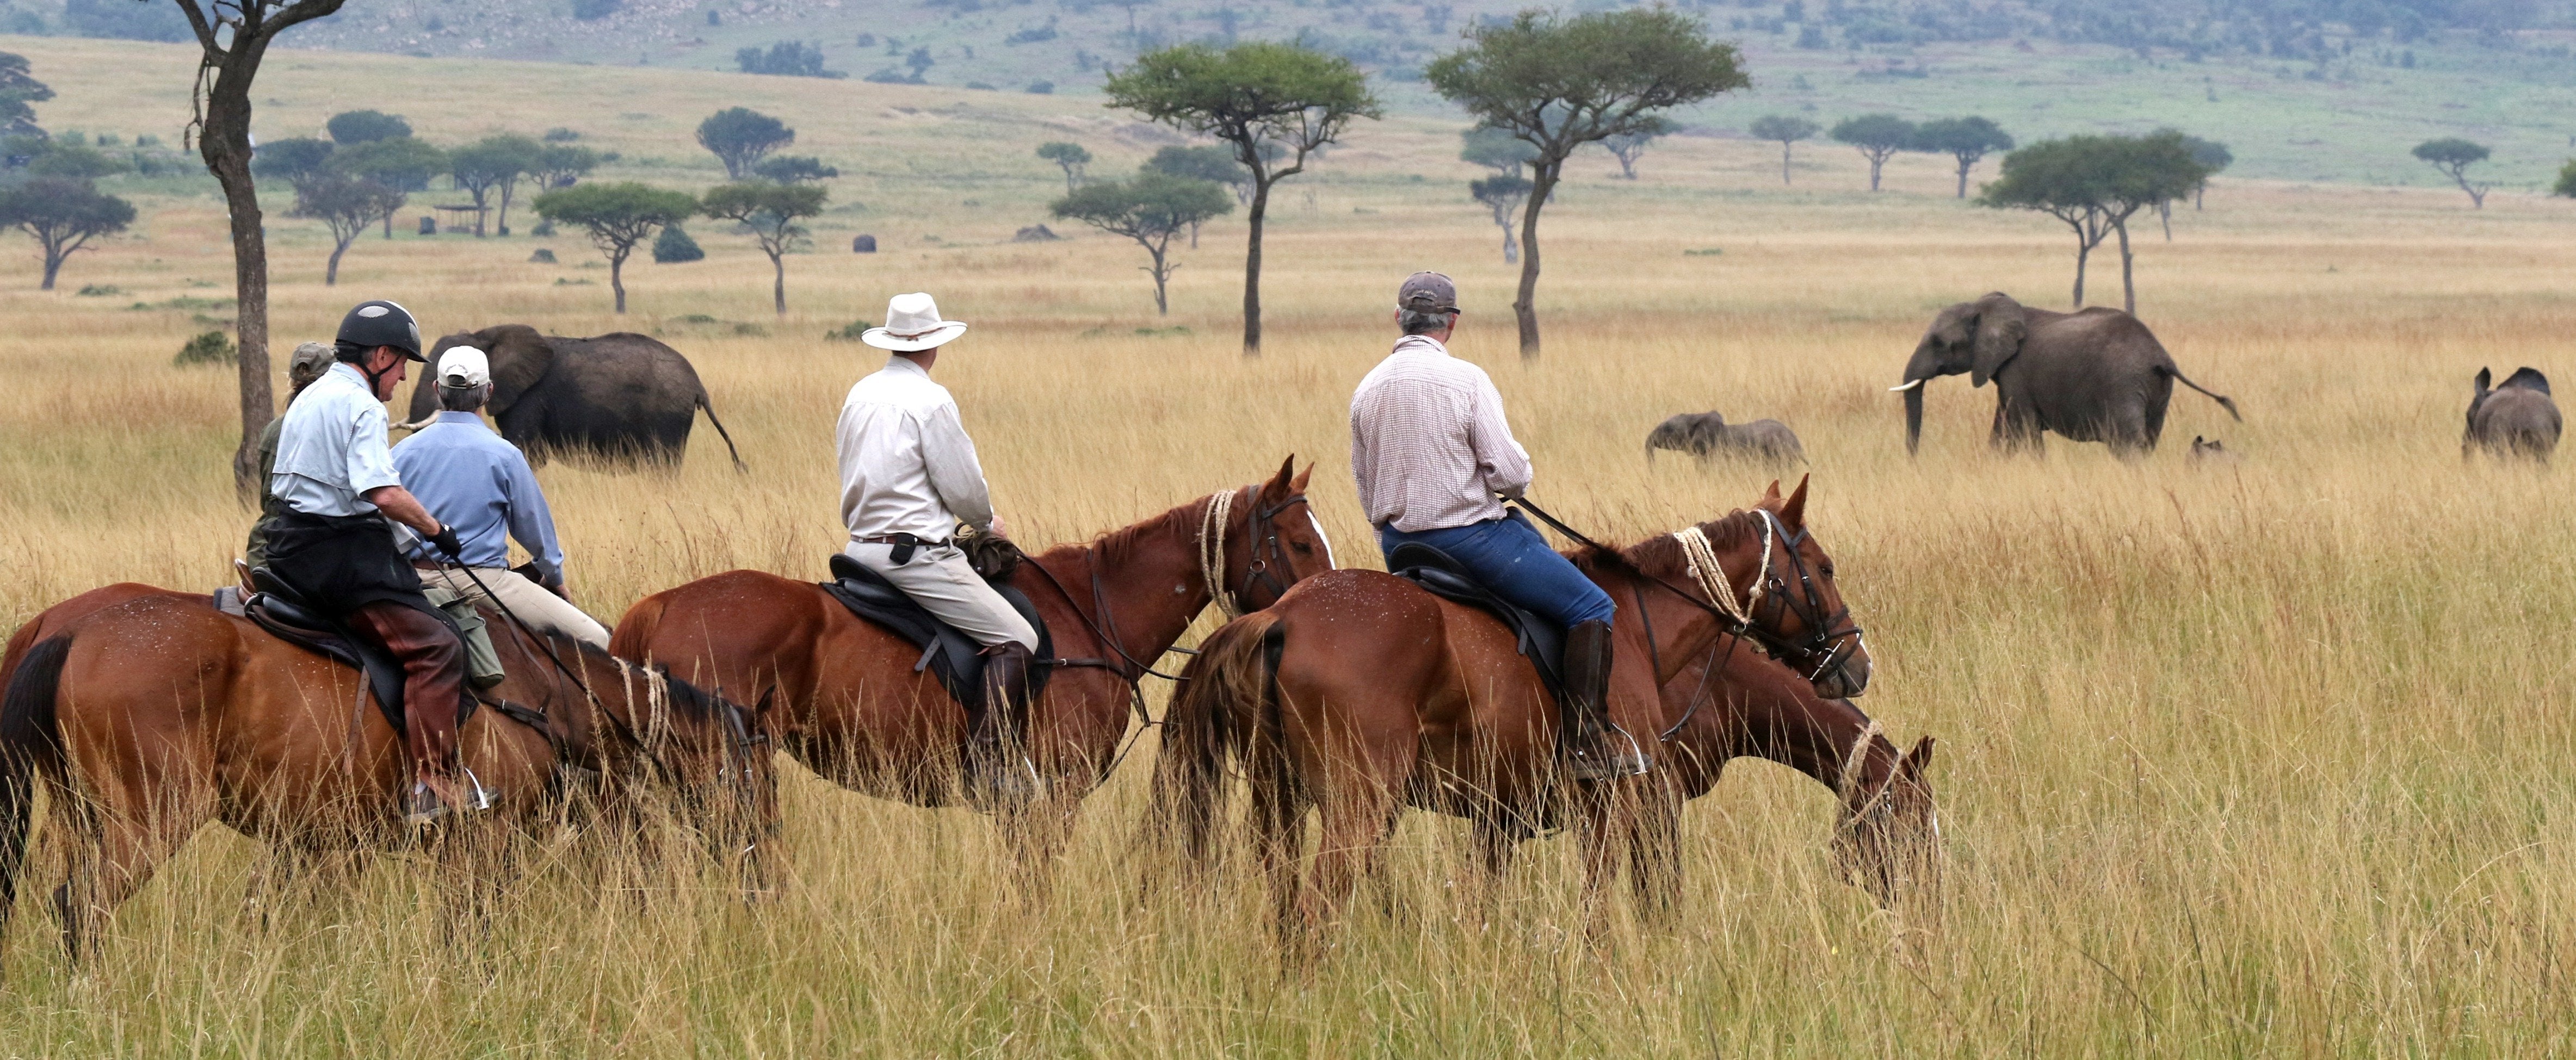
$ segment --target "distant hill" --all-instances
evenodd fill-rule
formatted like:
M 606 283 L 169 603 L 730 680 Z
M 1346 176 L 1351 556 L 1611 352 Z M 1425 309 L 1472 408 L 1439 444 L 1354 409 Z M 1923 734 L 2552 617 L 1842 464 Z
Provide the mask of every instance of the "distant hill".
M 1762 112 L 1802 112 L 1823 122 L 1878 109 L 1916 118 L 1983 112 L 2025 140 L 2079 131 L 2139 131 L 2166 124 L 2231 144 L 2239 160 L 2233 176 L 2425 186 L 2440 179 L 2406 153 L 2416 141 L 2462 135 L 2495 148 L 2488 176 L 2506 187 L 2543 187 L 2576 143 L 2576 0 L 1749 0 L 1682 5 L 1743 46 L 1757 88 L 1680 116 L 1690 133 L 1731 137 Z M 1144 49 L 1185 41 L 1292 38 L 1350 58 L 1369 71 L 1392 107 L 1420 113 L 1448 112 L 1420 81 L 1422 64 L 1456 45 L 1462 27 L 1528 6 L 1519 0 L 1392 3 L 1379 0 L 572 0 L 351 0 L 343 13 L 290 35 L 290 46 L 418 55 L 794 73 L 1010 92 L 1093 93 L 1107 70 Z M 170 0 L 0 0 L 0 31 L 173 39 L 186 35 Z M 1610 8 L 1614 0 L 1572 0 L 1567 10 Z

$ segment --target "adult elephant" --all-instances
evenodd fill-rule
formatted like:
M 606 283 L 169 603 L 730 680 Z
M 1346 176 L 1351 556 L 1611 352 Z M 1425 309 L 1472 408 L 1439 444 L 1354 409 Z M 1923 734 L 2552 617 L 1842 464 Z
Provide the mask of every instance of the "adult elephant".
M 2118 456 L 2129 457 L 2154 449 L 2160 437 L 2174 380 L 2210 396 L 2241 422 L 2235 403 L 2186 379 L 2149 329 L 2128 313 L 2100 306 L 2068 314 L 2027 308 L 1999 291 L 1941 311 L 1908 362 L 1903 384 L 1890 389 L 1904 393 L 1909 455 L 1919 447 L 1924 385 L 1933 377 L 1969 373 L 1973 387 L 1995 382 L 1999 398 L 1989 442 L 2003 450 L 2041 449 L 2043 432 L 2052 431 L 2074 441 L 2105 441 Z
M 675 465 L 684 455 L 696 412 L 702 408 L 725 441 L 737 469 L 743 465 L 695 370 L 677 350 L 649 336 L 621 332 L 590 338 L 544 336 L 526 325 L 508 324 L 447 336 L 435 343 L 432 363 L 450 347 L 471 345 L 489 356 L 493 390 L 487 407 L 501 434 L 540 464 L 552 453 L 586 453 L 609 458 Z M 412 396 L 409 421 L 396 429 L 426 427 L 438 410 L 434 372 L 423 372 Z

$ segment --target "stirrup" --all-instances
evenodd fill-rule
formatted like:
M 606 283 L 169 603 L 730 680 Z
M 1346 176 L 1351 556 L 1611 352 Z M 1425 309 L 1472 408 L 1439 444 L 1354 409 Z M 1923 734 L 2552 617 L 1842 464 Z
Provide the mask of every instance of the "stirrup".
M 1567 753 L 1575 780 L 1585 782 L 1602 782 L 1643 775 L 1651 770 L 1651 763 L 1634 737 L 1617 724 L 1605 722 L 1606 730 L 1593 745 L 1604 753 L 1596 760 L 1570 748 Z M 1625 754 L 1616 753 L 1614 740 L 1625 742 Z
M 466 812 L 481 812 L 492 808 L 497 805 L 499 800 L 490 791 L 480 784 L 479 779 L 470 768 L 459 765 L 460 771 L 464 773 L 469 789 L 463 808 Z
M 425 781 L 416 780 L 413 786 L 405 796 L 405 809 L 403 820 L 405 826 L 415 829 L 425 828 L 446 816 L 450 811 L 447 805 Z

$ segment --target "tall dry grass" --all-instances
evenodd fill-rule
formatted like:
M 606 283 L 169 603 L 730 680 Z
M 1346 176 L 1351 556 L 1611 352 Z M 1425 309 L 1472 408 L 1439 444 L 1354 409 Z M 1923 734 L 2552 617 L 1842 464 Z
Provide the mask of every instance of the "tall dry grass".
M 740 565 L 817 578 L 836 537 L 829 427 L 839 396 L 876 357 L 817 336 L 918 287 L 976 328 L 942 360 L 1008 516 L 1031 541 L 1081 537 L 1265 472 L 1290 452 L 1320 464 L 1312 498 L 1347 562 L 1374 562 L 1345 471 L 1347 392 L 1388 343 L 1387 292 L 1417 266 L 1457 273 L 1469 313 L 1458 351 L 1492 368 L 1552 509 L 1610 535 L 1644 535 L 1751 501 L 1767 475 L 1641 456 L 1644 431 L 1668 413 L 1709 408 L 1792 423 L 1814 463 L 1813 517 L 1883 669 L 1863 705 L 1901 739 L 1934 734 L 1950 884 L 1937 910 L 1889 914 L 1837 879 L 1826 855 L 1829 794 L 1784 770 L 1748 763 L 1686 816 L 1687 892 L 1678 920 L 1582 939 L 1571 843 L 1534 843 L 1488 921 L 1455 895 L 1466 864 L 1453 822 L 1409 818 L 1391 866 L 1392 915 L 1367 902 L 1318 963 L 1282 971 L 1252 879 L 1140 894 L 1138 762 L 1093 798 L 1053 894 L 1016 901 L 984 820 L 869 801 L 796 773 L 783 785 L 793 881 L 775 903 L 745 908 L 712 870 L 607 894 L 578 866 L 544 861 L 461 939 L 441 929 L 423 865 L 399 856 L 263 925 L 241 911 L 260 850 L 212 829 L 115 918 L 98 961 L 67 971 L 34 896 L 1 954 L 0 1047 L 13 1054 L 1136 1055 L 1610 1054 L 2542 1054 L 2566 1049 L 2576 900 L 2565 635 L 2576 601 L 2569 494 L 2556 473 L 2459 460 L 2459 420 L 2476 367 L 2566 369 L 2571 254 L 2546 204 L 2497 200 L 2474 216 L 2436 195 L 2228 184 L 2141 256 L 2142 311 L 2195 379 L 2240 401 L 2244 424 L 2181 392 L 2160 454 L 2131 465 L 2062 441 L 2036 460 L 1985 451 L 1989 394 L 1935 382 L 1923 454 L 1908 460 L 1890 382 L 1934 309 L 1993 288 L 2063 306 L 2068 248 L 2039 224 L 1918 197 L 1776 195 L 1758 188 L 1759 150 L 1689 142 L 1650 159 L 1673 183 L 1587 184 L 1547 221 L 1546 357 L 1522 366 L 1509 336 L 1509 279 L 1477 214 L 1400 177 L 1439 163 L 1440 136 L 1411 134 L 1325 181 L 1274 230 L 1267 356 L 1236 356 L 1232 229 L 1219 227 L 1175 282 L 1175 315 L 1155 321 L 1129 251 L 1099 240 L 793 257 L 789 318 L 765 314 L 766 265 L 719 235 L 705 265 L 634 271 L 636 316 L 612 319 L 590 272 L 525 265 L 526 241 L 363 244 L 333 291 L 288 268 L 319 250 L 280 225 L 279 345 L 326 331 L 349 300 L 391 294 L 441 331 L 523 319 L 560 333 L 655 329 L 696 360 L 751 469 L 739 476 L 705 447 L 675 476 L 545 468 L 581 599 L 607 618 L 644 593 Z M 75 261 L 69 282 L 119 284 L 117 299 L 33 294 L 28 255 L 0 255 L 0 621 L 112 580 L 216 585 L 247 521 L 224 476 L 232 429 L 227 377 L 168 366 L 188 313 L 118 307 L 225 290 L 221 218 L 200 200 L 152 203 L 147 235 Z M 2224 437 L 2243 464 L 2195 471 L 2180 456 L 2194 433 Z M 1005 222 L 948 197 L 921 224 L 962 232 Z

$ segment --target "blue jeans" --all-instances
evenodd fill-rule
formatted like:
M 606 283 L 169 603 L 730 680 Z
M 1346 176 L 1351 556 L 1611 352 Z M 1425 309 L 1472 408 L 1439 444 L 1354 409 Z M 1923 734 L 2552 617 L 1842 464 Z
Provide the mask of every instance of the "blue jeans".
M 1418 542 L 1441 549 L 1467 568 L 1477 580 L 1513 604 L 1550 619 L 1567 628 L 1586 621 L 1610 622 L 1616 613 L 1613 600 L 1566 558 L 1556 552 L 1517 510 L 1505 518 L 1458 527 L 1407 533 L 1385 525 L 1378 529 L 1382 553 L 1392 553 L 1399 544 Z

